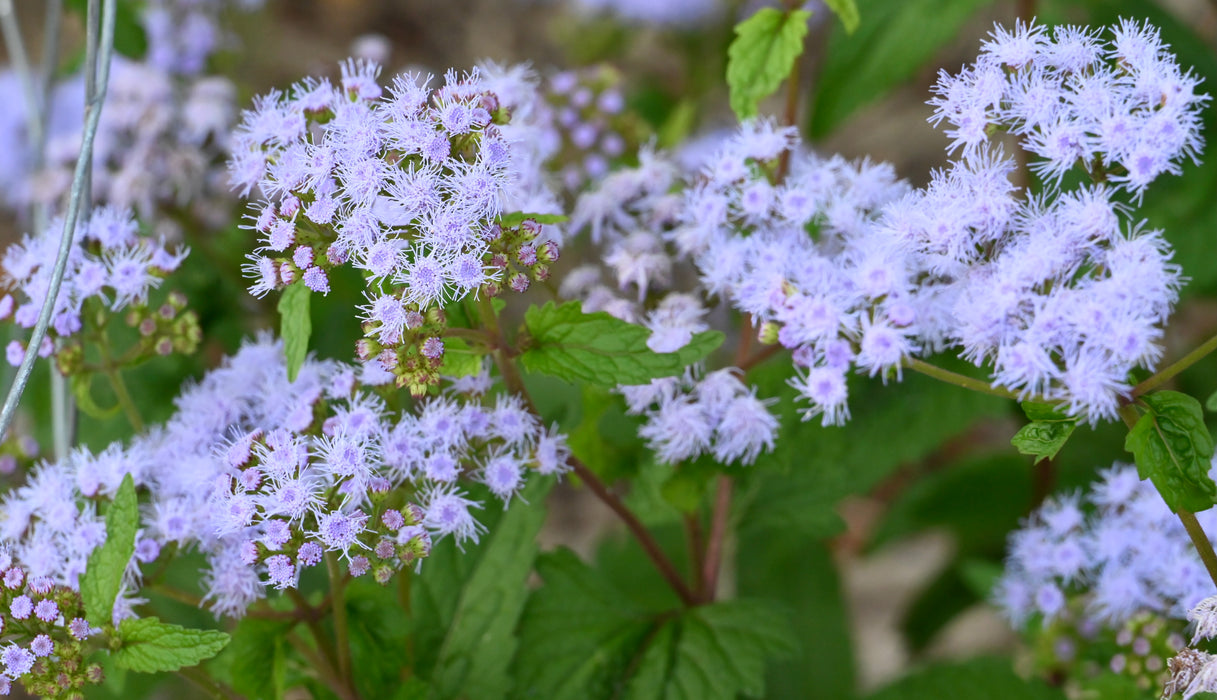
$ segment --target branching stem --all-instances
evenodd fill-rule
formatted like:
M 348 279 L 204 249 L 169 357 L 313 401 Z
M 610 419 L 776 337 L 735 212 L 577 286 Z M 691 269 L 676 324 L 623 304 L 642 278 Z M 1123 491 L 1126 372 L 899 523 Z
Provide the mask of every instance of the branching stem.
M 1130 394 L 1130 398 L 1134 399 L 1158 388 L 1217 349 L 1217 335 L 1214 335 L 1186 355 L 1134 386 Z

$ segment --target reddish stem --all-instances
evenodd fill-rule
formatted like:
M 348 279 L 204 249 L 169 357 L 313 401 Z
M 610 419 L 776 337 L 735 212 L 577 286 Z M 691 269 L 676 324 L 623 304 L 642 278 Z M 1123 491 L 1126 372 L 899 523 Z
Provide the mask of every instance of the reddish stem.
M 725 475 L 719 475 L 710 534 L 702 572 L 702 602 L 711 603 L 716 596 L 723 551 L 723 545 L 725 540 L 733 486 L 732 480 Z

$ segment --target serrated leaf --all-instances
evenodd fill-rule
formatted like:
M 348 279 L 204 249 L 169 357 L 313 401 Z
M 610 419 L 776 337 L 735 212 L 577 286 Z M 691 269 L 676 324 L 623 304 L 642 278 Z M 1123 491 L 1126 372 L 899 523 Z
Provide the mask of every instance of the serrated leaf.
M 114 662 L 118 667 L 142 673 L 168 672 L 195 665 L 216 655 L 229 642 L 229 635 L 219 631 L 190 629 L 162 622 L 156 617 L 123 620 L 117 631 L 122 645 L 114 654 Z
M 294 284 L 288 286 L 283 292 L 278 303 L 278 311 L 280 315 L 280 335 L 283 340 L 289 382 L 294 382 L 307 356 L 311 331 L 310 301 L 311 291 L 304 284 Z
M 1065 700 L 1065 694 L 1041 682 L 1024 680 L 1013 671 L 1010 660 L 1002 658 L 975 658 L 963 662 L 947 663 L 927 667 L 905 677 L 869 696 L 867 700 L 924 700 L 930 698 L 983 698 L 987 700 Z
M 1202 410 L 1198 400 L 1185 394 L 1171 391 L 1158 391 L 1139 399 L 1148 409 L 1129 432 L 1125 442 L 1125 449 L 1133 454 L 1141 479 L 1149 478 L 1172 510 L 1204 511 L 1217 501 L 1217 486 L 1208 475 L 1214 450 L 1214 442 L 1204 422 Z
M 835 32 L 829 37 L 823 64 L 817 76 L 809 129 L 813 138 L 823 138 L 861 107 L 877 99 L 894 86 L 911 78 L 948 42 L 958 36 L 961 28 L 980 8 L 993 0 L 864 0 L 858 4 L 868 20 L 853 34 Z
M 286 665 L 285 636 L 293 626 L 291 622 L 251 618 L 245 618 L 238 624 L 224 653 L 233 659 L 230 667 L 232 688 L 251 700 L 277 700 L 284 696 Z
M 518 697 L 555 699 L 624 696 L 630 698 L 733 699 L 740 693 L 758 695 L 763 692 L 766 661 L 792 653 L 794 645 L 784 614 L 762 601 L 737 600 L 678 611 L 650 611 L 641 607 L 565 549 L 540 557 L 537 569 L 545 585 L 531 596 L 520 628 L 520 651 L 516 660 Z
M 740 596 L 781 601 L 790 608 L 788 616 L 800 648 L 794 657 L 771 665 L 766 676 L 766 696 L 774 698 L 797 698 L 801 700 L 850 700 L 856 697 L 856 674 L 850 622 L 839 575 L 832 553 L 823 542 L 807 539 L 795 531 L 741 532 L 736 569 Z
M 491 699 L 505 696 L 510 684 L 508 670 L 517 645 L 515 629 L 528 597 L 528 582 L 538 550 L 536 539 L 545 520 L 545 510 L 540 507 L 553 484 L 552 480 L 534 478 L 520 499 L 495 526 L 471 576 L 466 580 L 430 679 L 435 691 L 442 697 L 473 697 Z
M 848 33 L 852 34 L 858 27 L 860 23 L 860 15 L 855 0 L 826 0 L 826 4 L 832 12 L 837 15 Z
M 91 552 L 88 558 L 85 572 L 80 579 L 80 591 L 85 608 L 87 621 L 94 626 L 111 625 L 114 603 L 120 590 L 123 574 L 134 553 L 135 536 L 139 523 L 138 502 L 132 475 L 126 474 L 106 512 L 106 541 Z
M 745 120 L 756 116 L 760 101 L 774 92 L 789 75 L 798 56 L 802 53 L 804 40 L 808 30 L 807 23 L 811 13 L 805 10 L 781 11 L 774 8 L 763 8 L 735 27 L 735 37 L 729 47 L 726 75 L 732 109 L 740 120 Z
M 1058 410 L 1054 405 L 1035 402 L 1025 402 L 1022 406 L 1025 414 L 1032 422 L 1024 426 L 1011 438 L 1011 444 L 1022 454 L 1034 456 L 1036 463 L 1044 459 L 1052 459 L 1066 443 L 1078 425 L 1078 417 L 1071 417 Z
M 560 214 L 548 214 L 517 212 L 513 212 L 500 215 L 498 221 L 499 225 L 505 228 L 513 228 L 518 226 L 527 219 L 532 219 L 541 225 L 565 223 L 570 217 Z
M 723 342 L 723 334 L 715 330 L 696 334 L 686 346 L 672 353 L 656 353 L 646 346 L 651 331 L 643 327 L 620 320 L 604 312 L 582 313 L 580 301 L 572 301 L 559 305 L 549 302 L 542 307 L 531 306 L 525 314 L 525 323 L 530 339 L 527 349 L 519 358 L 527 371 L 543 373 L 573 382 L 581 381 L 607 387 L 644 384 L 655 378 L 679 374 L 689 365 L 703 359 Z
M 459 338 L 444 338 L 444 353 L 439 371 L 442 376 L 456 378 L 477 374 L 481 371 L 485 354 L 472 350 L 464 340 Z

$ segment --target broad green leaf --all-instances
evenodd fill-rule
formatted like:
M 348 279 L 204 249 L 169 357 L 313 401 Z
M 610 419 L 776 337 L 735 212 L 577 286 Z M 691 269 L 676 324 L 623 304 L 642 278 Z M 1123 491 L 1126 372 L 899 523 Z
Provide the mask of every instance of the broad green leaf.
M 489 531 L 476 546 L 466 542 L 462 553 L 449 541 L 439 542 L 411 586 L 411 630 L 414 671 L 432 687 L 431 698 L 503 698 L 511 687 L 509 667 L 518 644 L 515 632 L 530 589 L 528 584 L 537 550 L 536 538 L 546 515 L 542 506 L 553 481 L 536 477 L 504 513 L 497 499 L 486 501 L 487 513 L 478 515 L 487 525 Z
M 540 557 L 537 570 L 545 584 L 531 596 L 520 629 L 520 652 L 516 659 L 517 697 L 557 699 L 594 697 L 732 699 L 741 694 L 762 695 L 766 662 L 792 653 L 794 646 L 785 615 L 760 601 L 737 600 L 678 611 L 651 612 L 611 585 L 601 573 L 586 566 L 566 549 Z
M 162 622 L 156 617 L 123 620 L 117 631 L 122 646 L 114 653 L 114 662 L 118 667 L 142 673 L 168 672 L 195 665 L 216 655 L 229 642 L 229 635 L 219 631 L 190 629 Z
M 643 327 L 628 323 L 603 312 L 588 314 L 582 312 L 580 302 L 575 301 L 556 306 L 552 301 L 541 307 L 532 306 L 525 314 L 525 324 L 529 337 L 520 359 L 527 371 L 547 374 L 573 382 L 581 381 L 607 387 L 644 384 L 655 378 L 679 374 L 689 365 L 703 359 L 723 342 L 723 333 L 716 331 L 707 331 L 694 335 L 690 343 L 676 352 L 656 354 L 645 345 L 651 332 Z
M 1217 500 L 1217 486 L 1208 475 L 1214 450 L 1214 442 L 1205 424 L 1199 401 L 1188 395 L 1171 391 L 1159 391 L 1140 398 L 1148 409 L 1129 432 L 1125 442 L 1125 449 L 1133 454 L 1141 479 L 1149 478 L 1173 511 L 1188 510 L 1196 513 L 1210 508 Z
M 534 478 L 522 496 L 494 527 L 474 572 L 465 582 L 451 622 L 439 651 L 436 667 L 431 676 L 431 683 L 441 697 L 469 697 L 486 698 L 505 697 L 510 683 L 508 669 L 518 643 L 514 630 L 529 593 L 528 582 L 538 550 L 536 539 L 545 519 L 545 509 L 540 507 L 553 484 L 551 480 Z
M 1205 408 L 1210 412 L 1217 412 L 1217 392 L 1215 392 L 1209 396 L 1205 403 Z
M 1031 422 L 1021 428 L 1011 440 L 1011 444 L 1022 454 L 1034 456 L 1036 463 L 1044 459 L 1053 459 L 1067 441 L 1077 427 L 1078 418 L 1069 416 L 1049 404 L 1026 402 L 1021 406 Z
M 595 571 L 583 563 L 569 550 L 560 549 L 537 559 L 537 572 L 545 584 L 529 597 L 519 632 L 520 645 L 514 665 L 516 672 L 516 697 L 552 700 L 578 700 L 613 696 L 621 688 L 621 680 L 650 634 L 659 627 L 651 614 L 611 586 Z
M 532 219 L 541 225 L 563 223 L 567 221 L 569 217 L 561 214 L 548 214 L 517 212 L 513 212 L 500 215 L 498 221 L 500 225 L 505 228 L 512 228 L 518 226 L 527 219 Z
M 1013 671 L 1009 658 L 982 658 L 959 662 L 947 663 L 926 667 L 907 676 L 869 696 L 867 700 L 924 700 L 932 698 L 983 698 L 987 700 L 1065 700 L 1065 694 L 1041 682 L 1024 680 Z
M 771 665 L 766 676 L 766 695 L 773 698 L 798 698 L 802 700 L 849 700 L 856 697 L 855 666 L 850 622 L 839 576 L 832 554 L 824 543 L 806 539 L 796 532 L 751 530 L 741 536 L 737 550 L 737 564 L 739 596 L 781 601 L 790 608 L 789 619 L 800 647 L 794 657 Z
M 631 700 L 709 700 L 715 698 L 732 700 L 742 694 L 755 697 L 763 697 L 766 666 L 772 660 L 790 657 L 797 649 L 786 614 L 764 601 L 738 599 L 687 609 L 677 617 L 667 619 L 651 640 L 626 688 L 625 697 Z
M 826 4 L 832 12 L 836 14 L 842 23 L 848 33 L 852 34 L 858 27 L 860 23 L 860 18 L 856 0 L 826 0 Z
M 294 284 L 288 286 L 283 292 L 278 303 L 278 309 L 280 316 L 280 336 L 283 338 L 289 383 L 294 382 L 307 356 L 311 331 L 310 303 L 311 291 L 304 284 Z
M 796 60 L 803 50 L 804 39 L 808 31 L 807 22 L 811 13 L 805 10 L 781 11 L 774 8 L 763 8 L 735 27 L 735 37 L 729 48 L 726 74 L 731 106 L 740 120 L 745 120 L 756 116 L 760 101 L 773 93 L 790 74 Z
M 485 354 L 472 350 L 462 338 L 444 338 L 444 353 L 439 373 L 444 376 L 456 378 L 477 374 L 481 371 Z
M 857 4 L 866 21 L 852 34 L 833 32 L 824 51 L 824 63 L 817 77 L 810 126 L 811 137 L 819 139 L 829 134 L 860 108 L 884 95 L 888 90 L 916 75 L 941 47 L 959 35 L 959 31 L 977 10 L 993 0 L 858 0 Z M 926 126 L 925 137 L 932 137 L 932 129 Z
M 251 700 L 278 700 L 284 696 L 286 669 L 286 635 L 292 628 L 291 622 L 251 618 L 244 618 L 236 627 L 224 654 L 232 659 L 230 668 L 231 684 L 235 690 Z
M 88 622 L 95 626 L 111 625 L 114 603 L 120 590 L 123 574 L 134 552 L 135 535 L 139 524 L 138 502 L 132 475 L 126 474 L 106 512 L 106 541 L 91 552 L 88 558 L 85 572 L 80 579 L 80 590 Z
M 359 670 L 354 679 L 359 695 L 365 698 L 389 697 L 401 681 L 403 669 L 413 666 L 410 656 L 411 621 L 399 597 L 399 587 L 410 583 L 397 581 L 383 587 L 365 576 L 350 582 L 345 591 L 352 661 L 353 666 Z M 408 578 L 414 575 L 411 571 L 400 571 L 397 576 Z M 430 565 L 429 560 L 423 563 L 424 569 Z

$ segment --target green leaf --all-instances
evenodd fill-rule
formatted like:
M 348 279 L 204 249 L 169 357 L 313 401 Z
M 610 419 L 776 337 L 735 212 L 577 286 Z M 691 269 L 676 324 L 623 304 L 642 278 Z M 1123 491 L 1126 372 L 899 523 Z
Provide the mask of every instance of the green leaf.
M 224 651 L 224 655 L 231 658 L 231 683 L 234 689 L 251 700 L 278 700 L 284 696 L 286 679 L 286 635 L 292 628 L 291 622 L 251 618 L 247 617 L 240 622 L 234 631 L 231 639 Z
M 763 8 L 735 27 L 735 38 L 729 47 L 726 80 L 729 88 L 731 106 L 740 120 L 745 120 L 756 116 L 760 101 L 774 92 L 790 73 L 798 56 L 802 53 L 804 40 L 808 30 L 807 23 L 811 13 L 805 10 L 783 12 L 773 8 Z
M 229 635 L 219 631 L 190 629 L 162 622 L 157 617 L 130 619 L 123 620 L 117 631 L 122 646 L 114 653 L 114 661 L 118 667 L 142 673 L 168 672 L 195 665 L 216 655 L 229 641 Z
M 483 354 L 471 349 L 467 343 L 461 338 L 444 338 L 444 353 L 439 372 L 444 376 L 458 378 L 479 373 L 483 366 Z
M 958 36 L 962 26 L 981 8 L 993 0 L 858 0 L 858 4 L 868 20 L 853 34 L 833 32 L 824 53 L 824 62 L 816 81 L 816 91 L 809 128 L 813 139 L 822 138 L 846 121 L 856 110 L 880 97 L 893 87 L 910 79 L 947 43 Z M 925 136 L 930 137 L 933 131 L 926 126 Z
M 673 353 L 655 353 L 646 346 L 650 331 L 640 326 L 628 323 L 603 312 L 588 314 L 582 312 L 580 302 L 574 301 L 559 305 L 549 302 L 543 307 L 530 307 L 525 315 L 525 325 L 531 339 L 520 359 L 527 371 L 547 374 L 573 382 L 588 382 L 605 387 L 644 384 L 655 378 L 679 374 L 687 366 L 705 358 L 724 341 L 723 333 L 716 331 L 707 331 L 694 335 L 689 344 Z
M 826 0 L 826 3 L 830 10 L 836 14 L 849 34 L 854 33 L 860 24 L 860 16 L 855 0 Z
M 467 544 L 463 553 L 449 543 L 436 547 L 423 566 L 423 575 L 415 578 L 412 593 L 414 615 L 412 620 L 416 670 L 431 684 L 433 698 L 504 698 L 511 685 L 509 667 L 518 644 L 515 631 L 530 591 L 528 583 L 538 549 L 536 539 L 545 518 L 545 509 L 540 507 L 553 483 L 550 479 L 533 479 L 520 498 L 494 523 L 487 523 L 489 532 L 475 548 Z M 486 504 L 498 511 L 497 505 Z
M 1010 660 L 1002 658 L 975 658 L 963 662 L 947 663 L 931 666 L 915 672 L 869 696 L 867 700 L 925 700 L 929 698 L 983 698 L 987 700 L 1065 700 L 1065 694 L 1041 682 L 1024 680 L 1013 671 Z
M 541 556 L 537 569 L 545 585 L 531 596 L 520 629 L 520 650 L 516 660 L 518 697 L 554 699 L 623 696 L 628 698 L 733 699 L 740 693 L 762 695 L 766 660 L 791 654 L 795 650 L 785 615 L 762 602 L 742 599 L 679 611 L 651 612 L 608 584 L 604 577 L 578 560 L 568 549 Z
M 513 228 L 518 226 L 527 219 L 532 219 L 541 225 L 564 223 L 570 218 L 565 215 L 559 214 L 548 214 L 516 212 L 499 215 L 498 223 L 505 228 Z
M 282 294 L 278 303 L 278 309 L 280 316 L 280 334 L 284 342 L 286 362 L 289 382 L 294 382 L 307 356 L 311 329 L 310 304 L 311 290 L 303 284 L 288 285 Z
M 1217 392 L 1215 392 L 1206 399 L 1205 406 L 1206 410 L 1217 413 Z
M 855 665 L 850 622 L 837 568 L 829 548 L 821 542 L 806 539 L 796 532 L 750 530 L 739 539 L 737 564 L 739 595 L 770 600 L 780 600 L 791 608 L 788 616 L 800 648 L 793 658 L 771 665 L 766 678 L 766 696 L 776 698 L 798 698 L 802 700 L 847 700 L 856 697 Z
M 759 697 L 764 694 L 764 677 L 767 660 L 790 657 L 798 648 L 791 634 L 786 614 L 763 601 L 738 599 L 685 610 L 682 614 L 665 622 L 649 643 L 636 672 L 627 685 L 625 697 L 631 700 L 653 699 L 658 700 L 698 700 L 714 698 L 732 699 L 741 694 Z
M 114 48 L 118 53 L 131 59 L 140 60 L 144 57 L 147 51 L 147 36 L 140 18 L 136 3 L 124 0 L 118 0 L 115 10 L 114 41 Z M 67 5 L 68 10 L 81 14 L 82 22 L 86 15 L 88 0 L 68 0 Z M 80 61 L 83 65 L 83 54 Z
M 1044 459 L 1052 459 L 1066 443 L 1078 425 L 1078 417 L 1070 417 L 1049 404 L 1025 402 L 1022 406 L 1025 413 L 1032 422 L 1022 427 L 1011 440 L 1011 444 L 1022 454 L 1035 456 L 1035 464 Z
M 98 627 L 111 624 L 114 604 L 121 586 L 122 577 L 134 552 L 135 535 L 139 524 L 138 502 L 132 476 L 128 473 L 123 479 L 106 513 L 106 541 L 90 553 L 85 571 L 80 580 L 80 589 L 88 623 Z
M 1141 401 L 1148 409 L 1129 432 L 1125 442 L 1125 449 L 1133 453 L 1140 477 L 1150 479 L 1173 511 L 1185 510 L 1196 512 L 1206 510 L 1217 502 L 1217 486 L 1208 475 L 1214 450 L 1214 442 L 1205 424 L 1199 401 L 1188 395 L 1171 391 L 1161 391 L 1141 397 Z

